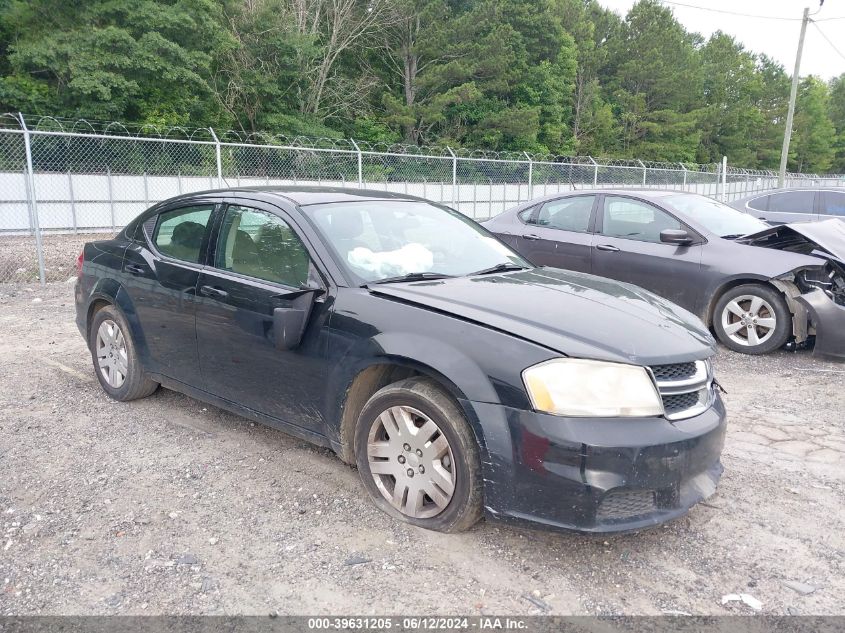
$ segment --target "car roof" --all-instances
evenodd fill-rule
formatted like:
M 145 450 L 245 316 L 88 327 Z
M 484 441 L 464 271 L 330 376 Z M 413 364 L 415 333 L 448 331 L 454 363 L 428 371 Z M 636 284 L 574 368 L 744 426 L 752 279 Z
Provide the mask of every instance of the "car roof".
M 665 198 L 665 197 L 688 193 L 695 193 L 681 190 L 667 190 L 663 189 L 659 190 L 645 187 L 628 187 L 626 188 L 598 188 L 578 189 L 551 193 L 522 202 L 508 209 L 504 213 L 520 211 L 540 203 L 564 197 L 579 195 L 595 195 L 599 194 L 612 195 L 634 196 L 649 199 Z
M 261 198 L 276 197 L 286 199 L 299 206 L 341 202 L 388 200 L 420 201 L 424 199 L 412 195 L 383 191 L 353 188 L 290 185 L 286 186 L 274 186 L 234 187 L 217 189 L 194 192 L 177 197 L 170 200 L 210 195 L 229 195 L 235 197 L 247 197 L 251 195 L 260 194 Z
M 759 191 L 744 197 L 734 200 L 731 204 L 747 201 L 756 198 L 768 195 L 795 192 L 808 192 L 806 191 L 819 192 L 825 191 L 832 192 L 845 192 L 845 188 L 834 186 L 827 186 L 825 187 L 795 187 L 771 189 Z

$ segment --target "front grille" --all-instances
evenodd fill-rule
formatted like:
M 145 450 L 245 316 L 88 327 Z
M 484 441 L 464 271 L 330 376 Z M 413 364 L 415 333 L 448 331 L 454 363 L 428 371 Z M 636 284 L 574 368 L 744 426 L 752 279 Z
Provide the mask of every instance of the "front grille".
M 650 368 L 663 403 L 665 417 L 670 420 L 677 420 L 695 416 L 703 412 L 711 403 L 711 387 L 712 379 L 709 362 L 705 361 L 697 361 L 684 363 L 657 365 Z
M 645 516 L 655 511 L 655 494 L 653 490 L 615 490 L 605 495 L 600 504 L 597 513 L 597 520 L 622 520 Z
M 681 412 L 696 406 L 700 399 L 698 391 L 679 394 L 662 396 L 665 413 L 670 416 Z
M 657 381 L 670 380 L 681 380 L 690 378 L 696 374 L 696 365 L 693 361 L 687 363 L 683 363 L 660 365 L 654 366 L 651 368 L 655 378 Z

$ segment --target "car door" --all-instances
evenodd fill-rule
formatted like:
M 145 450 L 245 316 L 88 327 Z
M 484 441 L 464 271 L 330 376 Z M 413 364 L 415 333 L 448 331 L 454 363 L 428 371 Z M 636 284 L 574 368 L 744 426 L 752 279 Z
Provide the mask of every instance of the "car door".
M 325 339 L 323 328 L 329 314 L 326 298 L 327 281 L 318 272 L 299 229 L 287 214 L 271 205 L 257 202 L 226 204 L 217 223 L 210 261 L 199 277 L 196 335 L 204 389 L 212 394 L 287 423 L 322 432 L 321 407 L 325 389 Z M 300 345 L 293 349 L 279 349 L 275 343 L 279 334 L 275 321 L 276 310 L 289 308 L 310 291 L 315 293 L 315 300 Z
M 673 215 L 644 200 L 618 195 L 605 195 L 602 200 L 600 210 L 597 214 L 596 231 L 592 251 L 592 272 L 597 275 L 635 284 L 656 293 L 694 312 L 699 312 L 703 299 L 701 289 L 703 281 L 701 261 L 703 239 Z M 688 231 L 695 241 L 690 245 L 667 244 L 660 241 L 660 232 L 668 229 L 682 229 Z
M 845 222 L 845 192 L 833 191 L 821 191 L 820 196 L 819 219 L 839 218 Z
M 793 222 L 817 221 L 817 195 L 815 191 L 809 190 L 798 190 L 773 193 L 753 201 L 753 207 L 757 212 L 757 217 L 771 224 L 783 224 Z
M 591 272 L 591 253 L 593 213 L 598 196 L 594 194 L 586 194 L 564 197 L 544 202 L 536 207 L 526 231 L 522 238 L 529 260 L 536 264 L 585 272 Z
M 147 370 L 195 387 L 201 384 L 198 362 L 195 333 L 196 288 L 206 251 L 217 203 L 212 200 L 196 200 L 168 208 L 146 219 L 137 238 L 125 251 L 122 267 L 124 287 L 136 312 L 127 317 L 138 321 L 138 347 Z
M 495 233 L 498 238 L 513 248 L 519 253 L 530 260 L 535 244 L 533 237 L 525 237 L 534 231 L 534 219 L 538 205 L 533 205 L 508 218 L 501 223 L 502 218 L 496 218 L 493 224 L 481 223 Z

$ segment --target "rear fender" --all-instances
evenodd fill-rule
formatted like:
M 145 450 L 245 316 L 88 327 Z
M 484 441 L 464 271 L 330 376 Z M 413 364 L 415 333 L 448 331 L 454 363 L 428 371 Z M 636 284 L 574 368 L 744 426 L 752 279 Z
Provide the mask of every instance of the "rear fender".
M 149 369 L 151 365 L 146 340 L 133 303 L 128 292 L 124 288 L 116 279 L 103 277 L 97 280 L 88 298 L 86 306 L 86 313 L 88 317 L 86 321 L 86 332 L 90 332 L 92 316 L 91 309 L 94 303 L 98 301 L 104 301 L 116 307 L 124 317 L 129 327 L 131 336 L 140 361 L 145 369 Z

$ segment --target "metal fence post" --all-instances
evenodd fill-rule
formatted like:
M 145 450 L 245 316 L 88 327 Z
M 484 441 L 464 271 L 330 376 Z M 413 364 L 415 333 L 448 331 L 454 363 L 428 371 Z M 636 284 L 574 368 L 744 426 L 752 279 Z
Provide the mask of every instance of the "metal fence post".
M 357 155 L 357 162 L 358 182 L 359 188 L 363 188 L 363 172 L 362 157 L 362 153 L 358 145 L 354 139 L 350 139 L 350 140 L 356 151 Z
M 209 131 L 214 141 L 215 145 L 217 176 L 217 187 L 222 189 L 223 185 L 222 166 L 221 144 L 213 128 L 209 127 Z
M 683 182 L 682 187 L 685 191 L 686 190 L 687 182 L 687 170 L 684 164 L 683 163 L 679 163 L 683 173 Z
M 32 222 L 33 230 L 35 234 L 37 255 L 39 268 L 39 279 L 42 285 L 46 285 L 46 275 L 42 239 L 38 214 L 36 196 L 30 134 L 22 113 L 18 113 L 18 117 L 24 134 L 24 138 L 27 173 L 27 189 L 28 199 Z
M 642 185 L 644 186 L 646 185 L 647 177 L 647 168 L 646 166 L 641 160 L 637 159 L 637 161 L 643 169 L 643 176 Z
M 75 198 L 73 186 L 73 180 L 72 175 L 70 171 L 68 171 L 68 184 L 72 218 L 73 230 L 74 234 L 78 234 L 78 227 L 76 209 Z
M 720 200 L 722 195 L 721 188 L 721 161 L 716 164 L 716 199 Z
M 725 202 L 727 198 L 727 157 L 723 155 L 722 162 L 722 194 L 721 201 Z
M 528 179 L 528 194 L 529 200 L 533 198 L 533 161 L 531 157 L 527 152 L 523 152 L 528 161 L 529 166 Z
M 110 211 L 111 225 L 113 232 L 115 229 L 115 212 L 114 203 L 113 188 L 112 175 L 110 167 L 107 167 L 107 187 Z
M 456 203 L 457 199 L 456 197 L 457 175 L 457 157 L 448 145 L 447 149 L 452 157 L 452 206 L 456 208 Z
M 593 182 L 593 187 L 597 189 L 598 169 L 598 164 L 591 156 L 587 156 L 592 163 L 594 167 Z

